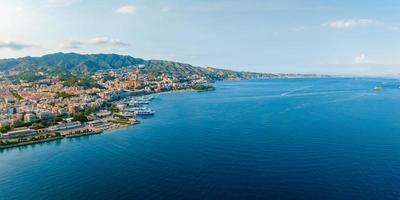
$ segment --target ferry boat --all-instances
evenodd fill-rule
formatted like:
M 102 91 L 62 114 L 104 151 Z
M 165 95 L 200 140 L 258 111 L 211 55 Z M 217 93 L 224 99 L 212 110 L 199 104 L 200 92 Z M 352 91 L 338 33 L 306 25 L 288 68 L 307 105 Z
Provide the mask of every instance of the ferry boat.
M 147 115 L 154 115 L 155 113 L 156 112 L 151 109 L 145 106 L 140 106 L 142 107 L 134 107 L 128 108 L 129 113 L 130 112 L 132 112 L 136 115 L 142 116 Z
M 155 113 L 153 110 L 149 109 L 144 109 L 140 110 L 134 111 L 135 114 L 139 116 L 147 116 L 154 115 Z
M 149 108 L 145 106 L 141 106 L 139 107 L 132 107 L 127 109 L 127 111 L 132 112 L 144 110 L 148 110 Z
M 132 102 L 135 104 L 149 104 L 149 101 L 143 99 L 139 99 Z

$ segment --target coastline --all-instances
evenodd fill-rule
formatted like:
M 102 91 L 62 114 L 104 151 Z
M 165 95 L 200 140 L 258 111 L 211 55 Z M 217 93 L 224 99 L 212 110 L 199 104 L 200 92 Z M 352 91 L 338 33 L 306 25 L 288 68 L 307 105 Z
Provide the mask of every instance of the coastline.
M 31 141 L 18 143 L 15 144 L 5 145 L 0 144 L 0 151 L 2 151 L 8 149 L 36 144 L 44 143 L 53 141 L 60 140 L 67 138 L 84 137 L 82 136 L 95 135 L 105 133 L 125 127 L 129 127 L 134 126 L 140 124 L 140 120 L 136 122 L 128 125 L 121 125 L 121 124 L 98 130 L 93 130 L 88 132 L 82 133 L 73 134 L 56 136 L 54 137 L 43 139 Z M 169 94 L 180 92 L 200 92 L 202 91 L 191 89 L 186 89 L 182 90 L 177 90 L 171 91 L 159 92 L 151 94 L 147 94 L 149 95 L 156 96 L 160 95 Z
M 139 119 L 134 123 L 126 125 L 118 124 L 109 127 L 96 130 L 92 130 L 88 131 L 88 132 L 64 135 L 57 136 L 49 138 L 32 141 L 17 143 L 16 144 L 4 145 L 0 144 L 0 151 L 7 149 L 10 149 L 16 147 L 26 146 L 34 144 L 44 143 L 53 141 L 57 140 L 61 140 L 65 138 L 83 137 L 84 136 L 100 134 L 109 132 L 113 130 L 116 130 L 123 127 L 129 127 L 134 126 L 140 124 L 140 123 Z M 212 86 L 212 89 L 201 90 L 197 90 L 192 88 L 178 90 L 174 90 L 161 92 L 152 93 L 144 95 L 145 96 L 149 95 L 153 96 L 157 96 L 167 94 L 171 94 L 181 92 L 208 92 L 213 91 L 216 89 L 214 85 L 215 82 L 207 84 Z M 244 79 L 235 79 L 233 80 L 221 80 L 224 81 L 240 81 Z M 298 78 L 310 78 L 308 77 L 295 77 Z M 252 80 L 256 80 L 258 79 L 254 79 Z
M 10 145 L 0 145 L 0 151 L 7 149 L 24 146 L 28 146 L 28 145 L 44 143 L 53 141 L 60 140 L 68 138 L 81 137 L 86 136 L 100 134 L 104 132 L 102 131 L 94 131 L 90 132 L 78 134 L 65 136 L 58 136 L 41 140 L 32 141 L 19 143 Z
M 0 145 L 0 151 L 7 149 L 18 147 L 31 145 L 34 144 L 44 143 L 53 141 L 60 140 L 66 137 L 56 136 L 58 137 L 49 138 L 41 140 L 25 142 L 16 144 L 8 145 Z

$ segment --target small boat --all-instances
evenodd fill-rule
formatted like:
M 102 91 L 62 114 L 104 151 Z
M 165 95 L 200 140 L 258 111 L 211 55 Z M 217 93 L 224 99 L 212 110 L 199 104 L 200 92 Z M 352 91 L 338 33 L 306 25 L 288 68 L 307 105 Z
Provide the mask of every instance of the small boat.
M 382 87 L 380 86 L 376 86 L 373 88 L 375 91 L 379 91 L 382 90 Z
M 154 97 L 152 96 L 145 96 L 141 98 L 142 100 L 147 101 L 152 101 Z
M 147 96 L 143 97 L 135 97 L 130 99 L 130 101 L 128 101 L 128 104 L 132 105 L 136 105 L 149 104 L 150 102 L 153 98 L 152 96 Z

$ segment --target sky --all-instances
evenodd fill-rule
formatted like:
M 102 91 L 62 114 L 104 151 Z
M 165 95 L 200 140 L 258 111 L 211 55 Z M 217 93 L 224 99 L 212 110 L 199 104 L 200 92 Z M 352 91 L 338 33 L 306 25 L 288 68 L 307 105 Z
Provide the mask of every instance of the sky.
M 312 73 L 342 75 L 400 75 L 400 1 L 394 0 L 277 0 L 122 0 L 0 0 L 0 58 L 12 58 L 26 56 L 38 56 L 58 52 L 97 53 L 115 53 L 148 59 L 161 59 L 187 63 L 198 66 L 207 66 L 244 71 L 283 73 Z

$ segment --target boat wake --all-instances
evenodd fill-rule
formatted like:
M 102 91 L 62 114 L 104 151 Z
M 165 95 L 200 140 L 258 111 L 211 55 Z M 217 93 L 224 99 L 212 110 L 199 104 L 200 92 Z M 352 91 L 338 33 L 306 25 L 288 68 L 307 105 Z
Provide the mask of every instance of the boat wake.
M 300 88 L 285 92 L 279 95 L 282 96 L 286 96 L 296 93 L 300 91 L 305 91 L 303 90 L 313 87 L 311 86 L 307 86 Z

